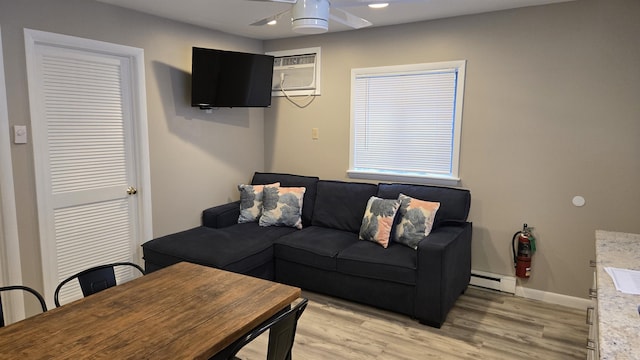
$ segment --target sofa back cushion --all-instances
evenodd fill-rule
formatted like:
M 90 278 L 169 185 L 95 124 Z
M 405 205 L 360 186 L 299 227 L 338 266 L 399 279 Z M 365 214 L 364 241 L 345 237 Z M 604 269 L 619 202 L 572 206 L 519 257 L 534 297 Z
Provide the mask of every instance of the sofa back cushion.
M 317 184 L 317 192 L 315 206 L 313 214 L 312 225 L 319 226 L 358 233 L 360 229 L 366 207 L 370 197 L 375 195 L 377 191 L 377 186 L 373 184 L 323 180 L 319 180 Z
M 314 208 L 314 204 L 316 196 L 316 185 L 319 179 L 318 177 L 304 176 L 279 173 L 270 173 L 256 172 L 254 175 L 251 183 L 254 185 L 265 185 L 279 182 L 281 187 L 305 187 L 302 211 L 302 225 L 306 226 L 310 225 Z
M 435 228 L 438 223 L 445 221 L 466 221 L 469 213 L 471 197 L 469 190 L 434 186 L 422 185 L 379 183 L 377 196 L 381 198 L 390 199 L 397 199 L 400 193 L 421 200 L 433 202 L 439 202 L 440 206 L 436 214 L 434 225 Z

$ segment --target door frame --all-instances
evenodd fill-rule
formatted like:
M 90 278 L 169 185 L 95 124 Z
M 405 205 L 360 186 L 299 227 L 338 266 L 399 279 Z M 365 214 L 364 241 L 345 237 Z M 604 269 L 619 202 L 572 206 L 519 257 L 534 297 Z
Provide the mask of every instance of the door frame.
M 0 285 L 17 285 L 23 283 L 21 265 L 16 204 L 13 174 L 10 130 L 8 114 L 8 110 L 3 54 L 2 37 L 0 32 L 0 134 L 6 134 L 0 137 L 0 241 Z M 25 314 L 24 303 L 18 295 L 18 291 L 11 295 L 2 297 L 7 307 L 3 307 L 8 322 L 13 322 L 23 318 Z
M 133 147 L 133 155 L 136 168 L 138 205 L 137 209 L 139 221 L 135 237 L 139 245 L 152 238 L 152 220 L 148 133 L 144 58 L 144 50 L 139 48 L 72 36 L 64 35 L 24 28 L 24 32 L 27 67 L 27 76 L 30 99 L 36 99 L 38 82 L 35 78 L 35 70 L 36 52 L 36 45 L 52 46 L 94 52 L 128 59 L 130 63 L 132 107 Z M 36 182 L 36 197 L 38 205 L 39 227 L 42 260 L 43 264 L 47 263 L 46 257 L 54 255 L 51 246 L 43 241 L 43 237 L 47 237 L 50 231 L 50 216 L 46 212 L 47 207 L 46 190 Z M 34 155 L 34 165 L 37 171 L 44 166 L 42 159 L 42 146 L 46 141 L 44 134 L 38 133 L 33 126 L 33 119 L 42 116 L 41 111 L 34 101 L 30 101 Z M 52 284 L 51 276 L 43 273 L 45 293 L 52 292 L 56 284 Z M 139 246 L 134 256 L 140 263 L 143 256 Z

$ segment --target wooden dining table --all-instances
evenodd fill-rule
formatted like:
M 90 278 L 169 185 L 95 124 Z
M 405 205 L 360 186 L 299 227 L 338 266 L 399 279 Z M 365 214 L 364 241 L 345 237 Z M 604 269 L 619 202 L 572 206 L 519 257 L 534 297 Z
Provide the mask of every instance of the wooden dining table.
M 190 263 L 183 262 L 162 269 L 87 297 L 23 320 L 0 329 L 0 359 L 207 359 L 285 308 L 300 297 L 301 289 L 265 280 Z

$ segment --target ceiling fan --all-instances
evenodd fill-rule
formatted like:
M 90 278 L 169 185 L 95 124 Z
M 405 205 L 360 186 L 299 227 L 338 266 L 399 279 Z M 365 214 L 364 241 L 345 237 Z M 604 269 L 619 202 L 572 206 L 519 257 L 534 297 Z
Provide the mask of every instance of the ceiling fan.
M 284 15 L 290 12 L 292 28 L 294 32 L 305 34 L 316 34 L 328 31 L 328 19 L 330 18 L 335 21 L 353 28 L 357 29 L 373 25 L 367 20 L 341 9 L 341 7 L 349 7 L 372 4 L 408 1 L 413 0 L 344 0 L 340 1 L 336 0 L 332 1 L 326 0 L 251 0 L 254 1 L 288 3 L 292 4 L 291 8 L 275 15 L 256 21 L 250 25 L 257 26 L 265 25 L 273 21 L 277 21 Z

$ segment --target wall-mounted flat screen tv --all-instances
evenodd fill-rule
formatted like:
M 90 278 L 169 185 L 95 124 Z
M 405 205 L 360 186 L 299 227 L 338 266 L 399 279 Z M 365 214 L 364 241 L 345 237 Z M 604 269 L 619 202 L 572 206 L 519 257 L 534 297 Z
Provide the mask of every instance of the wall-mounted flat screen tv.
M 192 106 L 207 109 L 218 107 L 267 107 L 271 105 L 271 95 L 274 57 L 269 55 L 248 53 L 193 47 L 192 54 Z

